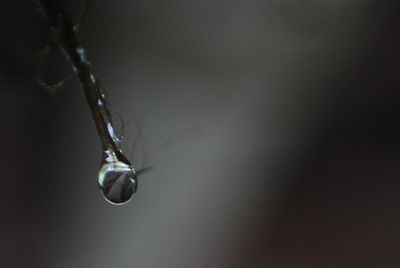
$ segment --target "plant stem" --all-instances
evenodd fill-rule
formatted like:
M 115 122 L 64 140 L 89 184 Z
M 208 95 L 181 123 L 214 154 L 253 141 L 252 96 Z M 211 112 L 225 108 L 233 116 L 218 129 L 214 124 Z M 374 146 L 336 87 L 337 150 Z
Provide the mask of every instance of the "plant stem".
M 77 33 L 77 30 L 71 18 L 64 9 L 60 0 L 36 0 L 41 8 L 50 26 L 52 32 L 58 44 L 72 65 L 75 73 L 79 78 L 85 94 L 86 100 L 88 104 L 100 138 L 102 143 L 103 151 L 111 151 L 118 160 L 130 165 L 129 161 L 124 155 L 121 150 L 116 137 L 114 133 L 114 129 L 111 123 L 111 117 L 104 94 L 101 89 L 100 82 L 94 74 L 92 64 L 89 59 L 87 51 L 84 47 L 82 42 Z

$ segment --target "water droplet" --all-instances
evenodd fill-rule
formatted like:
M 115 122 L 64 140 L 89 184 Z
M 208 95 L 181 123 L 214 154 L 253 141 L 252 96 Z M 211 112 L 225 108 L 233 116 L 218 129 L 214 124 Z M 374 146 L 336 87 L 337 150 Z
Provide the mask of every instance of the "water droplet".
M 105 105 L 106 104 L 102 101 L 104 100 L 98 99 L 98 102 L 97 103 L 99 107 L 104 107 Z
M 96 84 L 97 82 L 96 76 L 94 74 L 90 74 L 90 78 L 93 84 Z
M 77 55 L 79 56 L 81 62 L 85 64 L 90 64 L 90 62 L 88 58 L 86 50 L 82 47 L 77 47 L 79 48 L 76 48 Z
M 107 129 L 112 139 L 117 143 L 121 141 L 121 137 L 116 134 L 115 131 L 115 130 L 111 122 L 108 122 L 107 125 Z
M 118 205 L 123 204 L 130 200 L 133 195 L 136 191 L 137 187 L 137 179 L 136 174 L 132 168 L 128 165 L 120 161 L 110 162 L 106 161 L 100 169 L 99 174 L 99 186 L 102 193 L 105 199 L 109 202 L 113 204 Z

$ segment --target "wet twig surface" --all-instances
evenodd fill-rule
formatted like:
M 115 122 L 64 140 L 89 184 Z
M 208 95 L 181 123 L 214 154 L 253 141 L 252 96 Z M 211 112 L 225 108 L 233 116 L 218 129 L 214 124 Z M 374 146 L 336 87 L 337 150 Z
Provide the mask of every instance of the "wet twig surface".
M 74 71 L 80 80 L 98 132 L 104 149 L 105 150 L 111 149 L 115 152 L 118 159 L 128 164 L 128 159 L 122 153 L 118 143 L 118 138 L 116 138 L 111 123 L 111 118 L 104 93 L 101 88 L 100 82 L 94 73 L 93 68 L 86 49 L 84 47 L 82 42 L 79 37 L 73 21 L 63 7 L 61 1 L 55 0 L 37 0 L 43 11 L 46 18 L 50 25 L 53 34 L 58 44 L 72 64 Z

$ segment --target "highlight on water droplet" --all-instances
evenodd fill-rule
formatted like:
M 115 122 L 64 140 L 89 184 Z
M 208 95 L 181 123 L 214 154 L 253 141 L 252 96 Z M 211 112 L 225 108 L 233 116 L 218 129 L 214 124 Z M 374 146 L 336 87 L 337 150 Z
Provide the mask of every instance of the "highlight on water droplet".
M 120 205 L 125 203 L 129 201 L 137 189 L 137 179 L 136 174 L 132 167 L 120 161 L 115 161 L 111 162 L 105 161 L 101 167 L 99 173 L 99 186 L 102 193 L 105 199 L 112 204 L 116 205 Z

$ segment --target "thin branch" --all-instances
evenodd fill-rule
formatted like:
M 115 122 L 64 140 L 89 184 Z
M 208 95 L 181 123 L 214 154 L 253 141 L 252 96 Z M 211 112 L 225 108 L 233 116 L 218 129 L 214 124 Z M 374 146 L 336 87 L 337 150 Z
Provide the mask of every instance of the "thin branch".
M 51 28 L 53 34 L 58 44 L 71 63 L 76 74 L 80 79 L 85 95 L 87 102 L 89 106 L 103 147 L 103 151 L 109 151 L 113 152 L 118 160 L 130 165 L 129 161 L 122 152 L 118 143 L 118 139 L 114 132 L 114 128 L 111 123 L 111 119 L 110 112 L 107 106 L 106 98 L 100 86 L 100 82 L 94 74 L 93 68 L 86 49 L 85 49 L 81 40 L 78 35 L 72 19 L 66 12 L 60 0 L 37 0 Z

